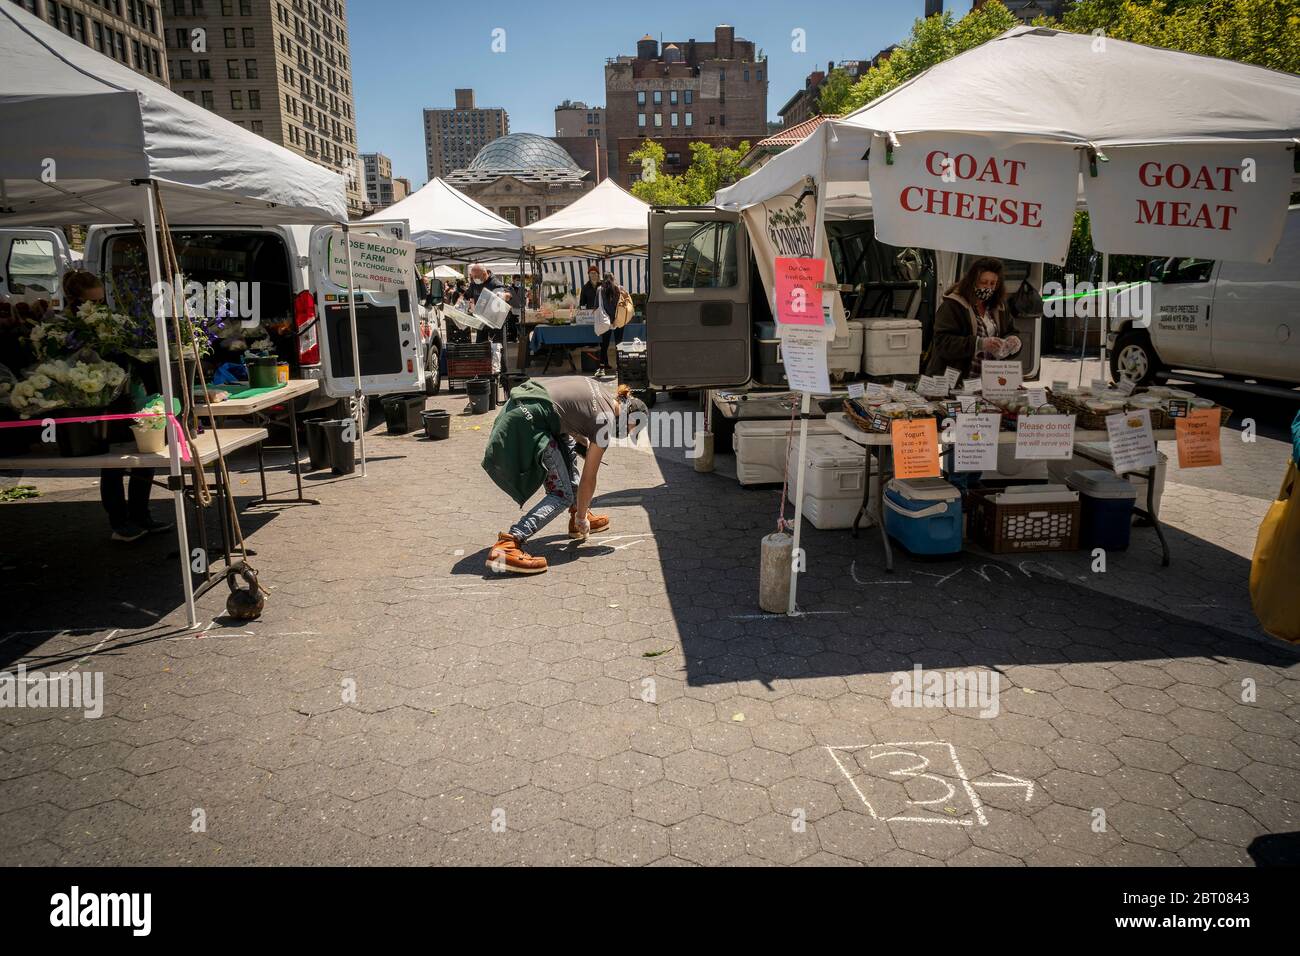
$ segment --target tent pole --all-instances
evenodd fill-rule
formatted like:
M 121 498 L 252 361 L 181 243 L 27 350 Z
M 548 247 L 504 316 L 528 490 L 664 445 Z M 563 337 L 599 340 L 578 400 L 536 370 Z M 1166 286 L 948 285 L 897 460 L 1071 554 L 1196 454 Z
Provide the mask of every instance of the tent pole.
M 1107 337 L 1110 325 L 1110 291 L 1108 287 L 1109 277 L 1109 253 L 1103 251 L 1102 256 L 1101 300 L 1099 307 L 1100 330 L 1099 335 L 1100 356 L 1101 368 L 1099 374 L 1099 378 L 1104 381 L 1108 378 L 1107 367 Z
M 170 358 L 166 326 L 160 297 L 167 288 L 174 297 L 180 292 L 163 283 L 158 245 L 157 224 L 158 219 L 152 181 L 145 180 L 138 184 L 144 187 L 146 199 L 146 251 L 152 294 L 151 298 L 159 355 L 160 379 L 165 409 L 170 414 L 174 406 L 173 384 L 170 372 Z M 189 625 L 194 628 L 198 623 L 190 565 L 190 555 L 179 453 L 179 438 L 174 417 L 170 417 L 166 425 L 168 440 L 169 464 L 169 483 L 172 487 L 183 589 Z M 205 520 L 202 511 L 196 508 L 199 521 Z M 191 448 L 191 454 L 197 454 L 197 450 Z
M 360 452 L 362 469 L 361 474 L 364 479 L 367 473 L 365 443 L 366 405 L 362 390 L 360 370 L 360 359 L 356 318 L 352 252 L 348 223 L 342 225 L 344 236 L 348 276 L 348 296 L 349 318 L 354 367 L 355 397 L 357 409 Z

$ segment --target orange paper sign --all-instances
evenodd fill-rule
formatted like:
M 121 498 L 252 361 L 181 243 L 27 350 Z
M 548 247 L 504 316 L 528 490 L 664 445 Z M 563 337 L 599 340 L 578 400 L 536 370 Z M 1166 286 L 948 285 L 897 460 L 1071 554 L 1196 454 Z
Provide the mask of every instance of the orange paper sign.
M 1186 417 L 1175 419 L 1179 468 L 1221 466 L 1220 425 L 1220 411 L 1216 408 L 1191 410 Z
M 936 422 L 934 418 L 897 419 L 892 422 L 891 437 L 894 456 L 894 473 L 897 478 L 905 479 L 935 477 L 941 474 L 939 458 Z

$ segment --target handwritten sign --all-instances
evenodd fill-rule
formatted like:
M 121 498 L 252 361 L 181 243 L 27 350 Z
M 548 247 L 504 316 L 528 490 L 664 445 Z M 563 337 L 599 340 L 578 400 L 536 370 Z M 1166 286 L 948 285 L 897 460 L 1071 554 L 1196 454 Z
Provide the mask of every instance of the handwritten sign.
M 917 419 L 895 419 L 892 424 L 891 439 L 895 463 L 895 476 L 902 479 L 937 477 L 941 474 L 939 459 L 936 421 L 932 418 Z
M 864 397 L 865 391 L 864 387 L 862 383 L 848 383 L 847 388 L 849 397 L 855 399 L 860 399 Z
M 1019 361 L 987 361 L 982 364 L 981 373 L 982 392 L 985 398 L 1002 401 L 1012 398 L 1019 390 L 1023 380 L 1023 368 Z
M 1048 402 L 1046 389 L 1041 387 L 1032 387 L 1027 389 L 1026 397 L 1028 404 L 1031 409 L 1036 409 L 1044 405 Z
M 945 368 L 944 377 L 947 382 L 950 391 L 956 388 L 957 384 L 961 379 L 961 374 L 960 370 L 950 366 Z
M 1069 460 L 1073 455 L 1075 415 L 1022 415 L 1017 417 L 1017 432 L 1015 458 L 1025 460 Z
M 823 327 L 825 321 L 822 308 L 822 292 L 816 287 L 823 280 L 825 265 L 822 259 L 777 257 L 775 272 L 777 320 L 779 325 Z
M 937 376 L 921 375 L 919 381 L 917 390 L 921 396 L 940 398 L 947 396 L 951 388 L 945 376 Z
M 1222 464 L 1220 440 L 1220 415 L 1218 409 L 1193 409 L 1186 416 L 1175 420 L 1179 467 L 1186 468 L 1218 466 Z
M 831 391 L 828 372 L 826 332 L 820 324 L 815 327 L 797 326 L 784 326 L 780 328 L 782 359 L 790 390 L 828 395 Z
M 1115 472 L 1120 475 L 1132 471 L 1154 468 L 1157 464 L 1157 451 L 1148 409 L 1141 409 L 1107 416 L 1106 421 L 1110 447 Z
M 958 414 L 954 428 L 955 442 L 954 469 L 960 472 L 983 471 L 996 472 L 998 465 L 998 439 L 1001 415 L 994 413 L 980 414 Z

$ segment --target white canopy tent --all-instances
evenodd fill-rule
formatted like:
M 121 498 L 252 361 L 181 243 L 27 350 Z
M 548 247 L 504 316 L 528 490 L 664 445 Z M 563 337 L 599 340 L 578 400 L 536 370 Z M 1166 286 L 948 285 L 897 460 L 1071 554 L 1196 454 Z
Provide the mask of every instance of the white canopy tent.
M 574 254 L 607 255 L 644 249 L 648 242 L 648 221 L 649 205 L 621 188 L 613 179 L 605 179 L 592 190 L 559 211 L 524 228 L 523 233 L 525 243 L 534 249 L 538 258 L 547 258 L 555 254 Z
M 10 3 L 0 6 L 0 125 L 6 140 L 0 155 L 0 225 L 55 225 L 134 221 L 144 230 L 151 286 L 164 281 L 157 237 L 161 203 L 169 225 L 347 222 L 343 178 L 219 117 L 65 35 Z M 170 464 L 184 593 L 190 624 L 197 624 L 175 423 L 169 423 Z M 170 363 L 165 317 L 156 309 L 155 320 L 162 368 Z M 172 408 L 171 375 L 161 375 L 165 404 Z
M 519 251 L 524 245 L 521 229 L 436 177 L 408 197 L 361 221 L 407 220 L 410 225 L 410 238 L 421 252 L 435 252 L 454 261 L 467 261 L 488 251 Z
M 813 256 L 824 256 L 826 218 L 872 214 L 878 238 L 893 245 L 923 245 L 950 251 L 1032 258 L 1034 254 L 1007 253 L 1007 241 L 1037 252 L 1039 261 L 1063 260 L 1072 211 L 1081 200 L 1090 206 L 1095 244 L 1103 250 L 1103 281 L 1111 252 L 1160 253 L 1267 261 L 1280 238 L 1288 191 L 1297 183 L 1294 152 L 1300 132 L 1300 77 L 1233 62 L 1043 28 L 1019 27 L 924 72 L 851 115 L 823 123 L 810 137 L 714 197 L 719 206 L 744 212 L 779 197 L 817 195 Z M 1006 173 L 1009 155 L 1026 182 L 1029 155 L 1042 179 L 1035 182 L 1038 216 L 970 223 L 984 213 L 976 195 L 950 202 L 944 185 L 960 180 L 997 185 L 983 191 L 996 204 L 1015 195 Z M 1221 203 L 1204 229 L 1191 191 L 1207 187 L 1224 195 L 1238 185 L 1230 210 L 1240 213 L 1232 224 Z M 958 163 L 944 164 L 973 142 L 981 143 L 964 174 Z M 802 489 L 796 488 L 795 547 L 798 551 Z M 797 574 L 792 568 L 789 610 L 795 611 Z M 805 425 L 801 426 L 799 474 L 802 479 Z M 1052 202 L 1052 229 L 1032 230 L 1049 224 L 1043 210 Z M 1179 183 L 1160 174 L 1178 168 Z M 915 180 L 900 177 L 895 159 Z M 985 177 L 985 156 L 996 171 Z M 866 184 L 875 180 L 876 199 Z

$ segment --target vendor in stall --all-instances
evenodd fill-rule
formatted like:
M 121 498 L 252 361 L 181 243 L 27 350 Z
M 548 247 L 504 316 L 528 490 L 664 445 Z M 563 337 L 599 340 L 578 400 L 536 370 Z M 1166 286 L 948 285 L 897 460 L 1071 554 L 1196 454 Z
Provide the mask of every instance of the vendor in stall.
M 533 575 L 547 571 L 547 559 L 527 554 L 523 549 L 525 542 L 565 509 L 569 512 L 568 536 L 577 542 L 609 528 L 609 518 L 589 511 L 602 458 L 611 437 L 621 439 L 632 436 L 647 418 L 646 404 L 630 396 L 630 388 L 621 385 L 615 394 L 586 376 L 565 376 L 541 381 L 534 378 L 515 388 L 494 424 L 481 465 L 495 483 L 521 506 L 541 487 L 545 495 L 507 531 L 499 533 L 486 564 L 491 570 Z M 575 444 L 586 450 L 580 478 L 576 469 Z
M 1019 354 L 1022 344 L 1007 307 L 1007 298 L 1003 281 L 1004 267 L 1001 260 L 983 256 L 973 262 L 959 281 L 946 291 L 935 317 L 928 361 L 925 371 L 926 375 L 941 375 L 950 367 L 960 370 L 962 379 L 979 375 L 984 361 L 1012 358 Z
M 109 520 L 112 540 L 122 542 L 136 541 L 148 534 L 166 531 L 174 527 L 170 522 L 156 519 L 150 513 L 149 502 L 155 470 L 150 468 L 129 468 L 129 481 L 124 469 L 105 468 L 100 473 L 100 500 Z M 64 275 L 63 286 L 66 312 L 73 314 L 87 302 L 99 303 L 105 301 L 105 288 L 98 276 L 83 270 L 72 270 Z M 129 413 L 138 409 L 138 397 L 128 392 L 103 410 L 109 414 Z M 111 361 L 111 356 L 100 356 Z M 123 490 L 124 480 L 128 487 Z

